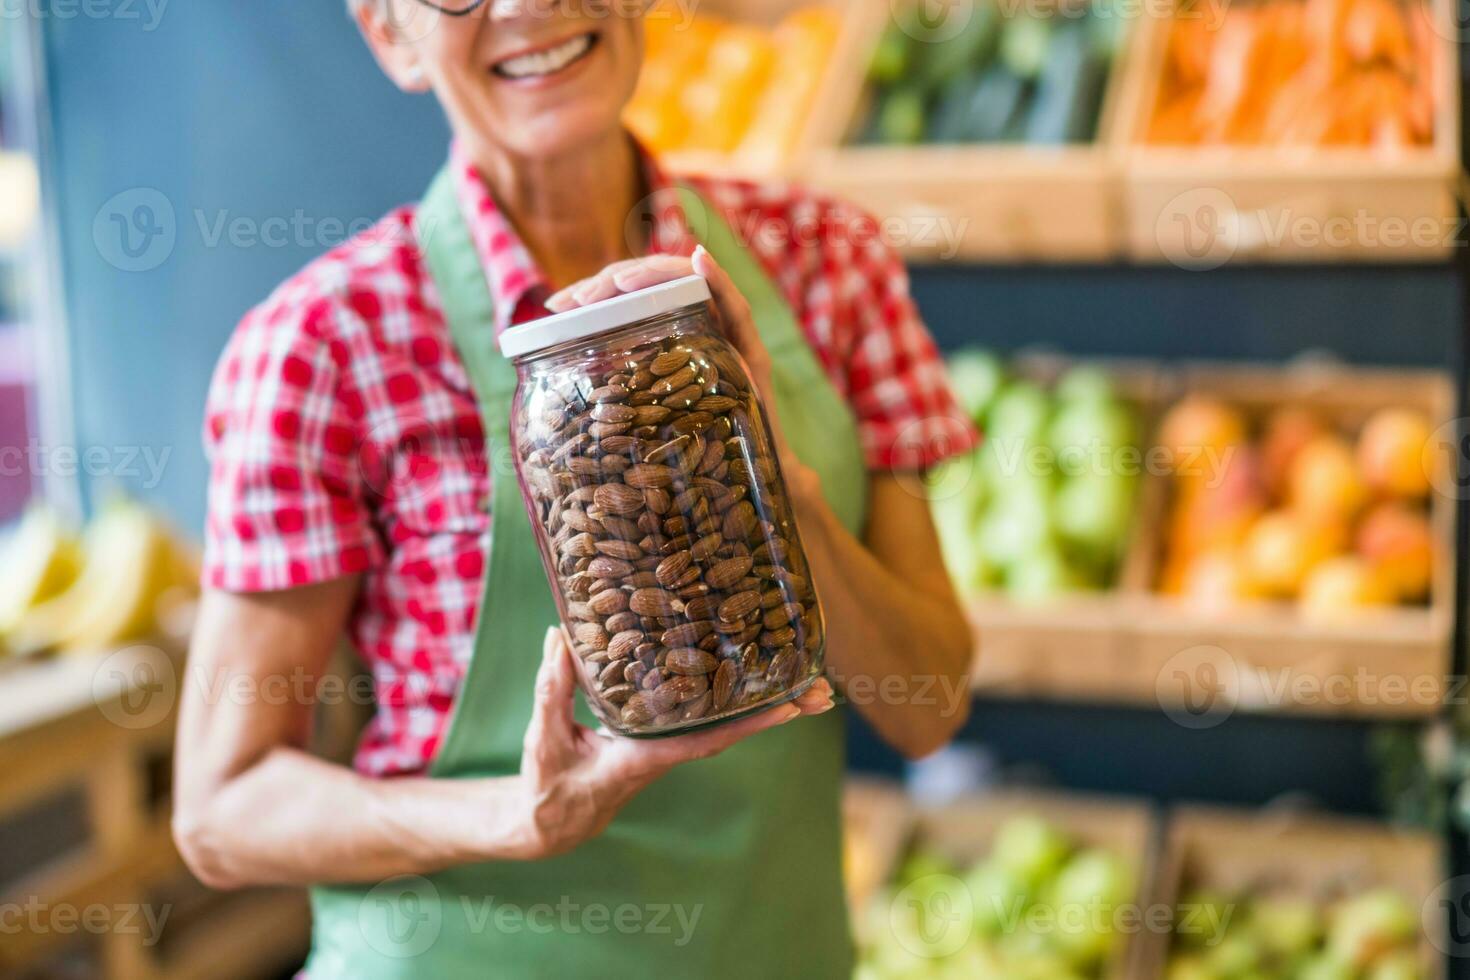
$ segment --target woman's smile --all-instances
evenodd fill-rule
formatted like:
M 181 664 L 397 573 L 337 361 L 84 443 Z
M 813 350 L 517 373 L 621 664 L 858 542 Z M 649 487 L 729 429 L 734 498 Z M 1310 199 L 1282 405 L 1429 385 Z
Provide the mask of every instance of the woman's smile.
M 520 85 L 544 85 L 563 80 L 575 66 L 584 62 L 597 46 L 599 36 L 596 31 L 577 34 L 561 41 L 520 52 L 497 61 L 491 67 L 491 72 L 499 78 Z

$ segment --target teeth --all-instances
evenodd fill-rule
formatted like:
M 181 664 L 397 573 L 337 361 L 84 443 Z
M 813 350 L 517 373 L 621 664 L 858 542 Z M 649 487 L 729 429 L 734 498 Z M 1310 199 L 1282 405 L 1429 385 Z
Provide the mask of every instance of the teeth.
M 505 60 L 496 66 L 496 70 L 501 74 L 511 78 L 533 77 L 551 74 L 566 67 L 586 52 L 591 44 L 591 35 L 581 35 L 550 49 Z

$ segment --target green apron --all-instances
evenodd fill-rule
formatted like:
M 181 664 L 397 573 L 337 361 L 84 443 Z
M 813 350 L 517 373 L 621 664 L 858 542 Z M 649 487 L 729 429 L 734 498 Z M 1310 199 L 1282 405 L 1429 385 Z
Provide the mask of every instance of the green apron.
M 406 875 L 371 886 L 324 886 L 313 890 L 314 936 L 307 972 L 312 979 L 541 977 L 652 978 L 849 977 L 852 963 L 841 875 L 840 789 L 844 762 L 844 726 L 839 710 L 761 733 L 716 757 L 678 767 L 635 798 L 599 837 L 560 857 L 534 862 L 493 862 L 458 867 L 428 876 Z M 558 619 L 530 523 L 509 464 L 508 437 L 516 370 L 497 350 L 489 289 L 446 171 L 440 173 L 421 205 L 416 226 L 453 338 L 479 400 L 492 475 L 492 541 L 472 655 L 448 731 L 429 773 L 437 778 L 479 778 L 517 774 L 545 630 Z M 774 362 L 774 396 L 789 442 L 798 456 L 817 471 L 829 503 L 846 526 L 858 533 L 866 510 L 866 477 L 853 416 L 823 371 L 774 285 L 721 218 L 690 190 L 679 189 L 691 228 L 745 295 Z M 594 724 L 584 703 L 578 717 Z

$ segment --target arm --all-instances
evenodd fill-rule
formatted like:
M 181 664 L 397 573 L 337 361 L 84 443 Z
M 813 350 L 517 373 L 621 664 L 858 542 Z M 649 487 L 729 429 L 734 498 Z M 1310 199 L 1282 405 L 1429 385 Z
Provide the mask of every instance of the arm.
M 640 742 L 596 734 L 573 721 L 575 671 L 560 630 L 548 630 L 520 775 L 473 780 L 406 778 L 377 781 L 312 757 L 304 750 L 314 698 L 242 697 L 241 692 L 295 691 L 294 677 L 320 678 L 354 601 L 359 581 L 353 576 L 293 590 L 245 595 L 213 591 L 205 595 L 190 655 L 177 739 L 174 837 L 190 870 L 211 887 L 379 880 L 403 873 L 427 873 L 457 864 L 495 859 L 532 860 L 563 853 L 598 833 L 641 789 L 681 762 L 708 757 L 741 739 L 803 714 L 830 709 L 830 687 L 815 688 L 798 702 L 704 732 L 655 742 Z
M 969 624 L 952 590 L 925 499 L 914 495 L 897 477 L 885 474 L 870 477 L 868 524 L 860 541 L 841 524 L 821 496 L 814 474 L 798 463 L 783 461 L 789 480 L 803 540 L 825 612 L 829 671 L 846 697 L 886 741 L 909 758 L 923 757 L 946 743 L 966 721 L 971 700 L 968 675 L 974 647 Z

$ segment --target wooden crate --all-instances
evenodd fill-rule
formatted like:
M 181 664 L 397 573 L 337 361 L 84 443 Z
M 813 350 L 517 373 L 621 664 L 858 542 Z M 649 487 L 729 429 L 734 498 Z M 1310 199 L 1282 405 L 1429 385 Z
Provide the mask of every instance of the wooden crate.
M 1447 255 L 1457 235 L 1455 183 L 1460 167 L 1458 29 L 1447 0 L 1432 0 L 1435 39 L 1439 46 L 1434 144 L 1390 155 L 1355 149 L 1152 146 L 1142 142 L 1156 105 L 1172 17 L 1144 17 L 1121 89 L 1115 137 L 1123 176 L 1123 208 L 1128 255 L 1139 261 L 1169 261 L 1191 268 L 1211 268 L 1229 261 L 1423 261 Z M 1438 231 L 1418 241 L 1413 222 L 1422 222 Z
M 999 592 L 967 598 L 967 611 L 978 638 L 978 655 L 972 674 L 972 686 L 980 693 L 1016 697 L 1111 699 L 1119 696 L 1118 685 L 1127 680 L 1126 608 L 1121 598 L 1146 589 L 1151 565 L 1148 555 L 1147 522 L 1136 519 L 1113 589 L 1058 596 L 1042 605 L 1018 604 Z M 1161 375 L 1156 362 L 1128 359 L 1089 360 L 1112 375 L 1120 395 L 1137 407 L 1141 437 L 1147 439 L 1160 408 Z M 1044 356 L 1022 356 L 1012 363 L 1019 376 L 1050 386 L 1076 360 Z M 1137 514 L 1150 512 L 1149 496 L 1159 491 L 1152 481 L 1140 480 Z
M 1126 596 L 1128 667 L 1134 698 L 1171 709 L 1183 708 L 1189 685 L 1169 682 L 1170 671 L 1210 671 L 1216 708 L 1271 711 L 1290 710 L 1375 717 L 1427 716 L 1437 712 L 1451 670 L 1456 502 L 1438 491 L 1430 496 L 1430 519 L 1437 547 L 1429 605 L 1369 611 L 1338 624 L 1307 623 L 1292 602 L 1244 602 L 1212 616 L 1150 591 Z M 1454 384 L 1447 373 L 1303 366 L 1283 371 L 1251 366 L 1199 365 L 1185 368 L 1177 379 L 1177 392 L 1215 394 L 1257 420 L 1273 407 L 1290 403 L 1308 406 L 1346 433 L 1355 434 L 1372 410 L 1401 405 L 1422 410 L 1435 426 L 1455 418 Z M 1169 477 L 1157 475 L 1147 511 L 1145 560 L 1136 572 L 1150 587 L 1156 580 L 1162 545 L 1162 515 L 1168 510 Z
M 1183 806 L 1172 811 L 1150 903 L 1172 909 L 1187 891 L 1198 887 L 1231 895 L 1266 886 L 1283 895 L 1319 897 L 1326 893 L 1347 893 L 1373 887 L 1391 887 L 1401 892 L 1416 909 L 1425 904 L 1447 878 L 1442 839 L 1428 833 L 1399 830 L 1372 821 L 1304 815 L 1290 812 L 1248 811 Z M 1425 977 L 1438 980 L 1445 977 L 1446 922 L 1427 915 L 1422 943 Z M 1163 931 L 1147 933 L 1139 945 L 1137 978 L 1163 977 L 1172 937 Z
M 1058 147 L 992 144 L 900 147 L 846 145 L 869 96 L 864 80 L 873 49 L 890 17 L 891 3 L 874 0 L 855 34 L 859 42 L 844 49 L 851 59 L 813 113 L 803 159 L 798 161 L 799 175 L 807 182 L 841 196 L 872 212 L 884 226 L 885 239 L 914 260 L 1026 261 L 1031 260 L 1083 261 L 1105 259 L 1121 252 L 1118 205 L 1120 193 L 1114 148 L 1122 82 L 1133 47 L 1131 36 L 1111 68 L 1105 90 L 1096 137 L 1093 143 Z
M 890 877 L 909 842 L 913 828 L 913 807 L 901 784 L 891 780 L 860 776 L 848 778 L 843 785 L 842 814 L 844 838 L 844 873 L 849 909 L 855 913 L 865 907 L 872 896 Z
M 1100 847 L 1120 855 L 1135 872 L 1137 904 L 1143 905 L 1154 874 L 1154 817 L 1148 805 L 1137 801 L 1029 789 L 991 790 L 940 807 L 917 810 L 914 835 L 962 868 L 990 855 L 999 828 L 1013 817 L 1027 815 L 1042 817 L 1082 847 Z M 1102 975 L 1107 980 L 1122 980 L 1136 976 L 1134 965 L 1141 949 L 1136 936 L 1125 931 Z
M 874 0 L 706 0 L 695 7 L 698 17 L 716 17 L 731 21 L 772 27 L 787 14 L 807 7 L 826 6 L 840 12 L 842 27 L 812 102 L 813 111 L 838 97 L 837 93 L 848 85 L 847 75 L 858 56 L 858 49 L 867 44 L 867 26 Z M 819 137 L 819 130 L 803 126 L 799 131 L 795 142 L 786 157 L 772 158 L 694 150 L 674 151 L 658 155 L 660 164 L 672 174 L 716 175 L 748 179 L 789 177 L 813 149 L 813 140 Z
M 78 654 L 11 664 L 0 678 L 0 822 L 26 815 L 54 820 L 79 794 L 86 839 L 41 856 L 43 861 L 17 878 L 0 882 L 0 907 L 41 910 L 102 908 L 112 916 L 101 933 L 62 926 L 9 933 L 0 945 L 0 975 L 44 975 L 58 962 L 86 964 L 86 974 L 114 980 L 260 977 L 277 975 L 300 961 L 308 945 L 309 909 L 301 890 L 255 889 L 224 895 L 207 894 L 185 869 L 171 839 L 168 781 L 158 779 L 169 763 L 182 676 L 184 638 L 173 635 L 110 654 Z M 166 915 L 160 937 L 145 926 L 144 910 Z

